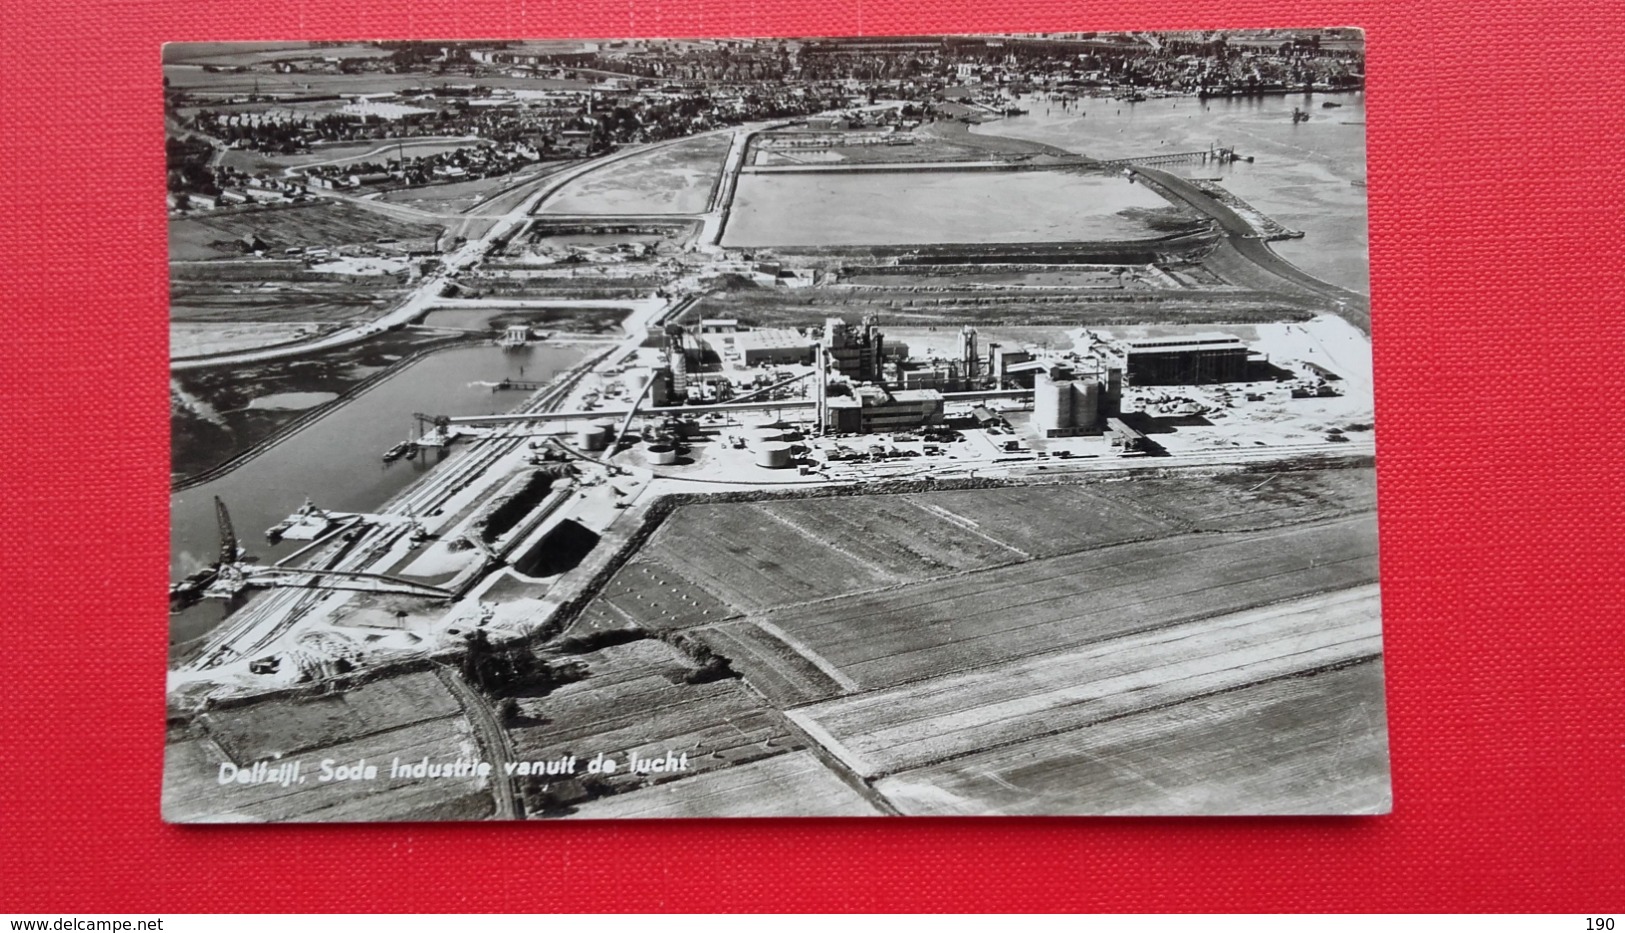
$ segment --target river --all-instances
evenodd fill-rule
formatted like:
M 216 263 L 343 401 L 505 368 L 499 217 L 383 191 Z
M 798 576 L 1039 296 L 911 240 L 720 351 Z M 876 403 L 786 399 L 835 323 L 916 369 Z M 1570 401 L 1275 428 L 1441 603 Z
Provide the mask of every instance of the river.
M 295 510 L 308 495 L 320 507 L 341 511 L 371 511 L 429 471 L 449 453 L 429 451 L 414 461 L 382 462 L 381 453 L 409 436 L 414 426 L 413 412 L 455 415 L 490 414 L 510 410 L 528 395 L 518 391 L 495 392 L 482 383 L 508 378 L 544 382 L 586 357 L 587 349 L 542 345 L 507 351 L 491 346 L 453 348 L 433 353 L 384 380 L 220 478 L 171 495 L 171 576 L 174 580 L 217 559 L 218 537 L 213 501 L 218 495 L 226 504 L 240 542 L 258 562 L 271 562 L 293 552 L 307 542 L 266 543 L 263 531 Z M 171 617 L 171 644 L 204 635 L 228 614 L 225 603 L 209 599 Z
M 1286 226 L 1305 233 L 1304 239 L 1272 242 L 1271 249 L 1303 270 L 1334 284 L 1369 295 L 1364 93 L 1293 94 L 1199 100 L 1193 97 L 1154 99 L 1135 103 L 1083 98 L 1065 107 L 1040 93 L 1022 97 L 1020 105 L 1030 113 L 980 124 L 972 132 L 1039 142 L 1095 158 L 1110 159 L 1207 149 L 1211 145 L 1232 148 L 1255 161 L 1219 165 L 1197 162 L 1167 164 L 1158 168 L 1193 178 L 1221 178 L 1226 188 Z M 1309 113 L 1309 120 L 1296 124 L 1291 116 L 1295 106 Z

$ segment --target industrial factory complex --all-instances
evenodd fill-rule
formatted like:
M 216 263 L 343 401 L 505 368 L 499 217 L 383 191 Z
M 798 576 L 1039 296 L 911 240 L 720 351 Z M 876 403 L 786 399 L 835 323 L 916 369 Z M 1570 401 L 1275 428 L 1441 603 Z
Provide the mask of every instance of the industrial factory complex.
M 172 482 L 171 623 L 165 817 L 176 822 L 810 815 L 1383 813 L 1389 801 L 1376 550 L 1374 400 L 1363 251 L 1363 40 L 1347 29 L 1257 32 L 712 42 L 358 44 L 166 49 L 172 183 Z M 1305 208 L 1286 178 L 1335 177 Z

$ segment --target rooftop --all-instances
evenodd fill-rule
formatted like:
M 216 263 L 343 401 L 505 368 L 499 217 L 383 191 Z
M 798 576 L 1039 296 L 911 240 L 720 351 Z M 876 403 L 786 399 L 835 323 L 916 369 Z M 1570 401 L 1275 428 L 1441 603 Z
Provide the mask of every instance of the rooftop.
M 759 330 L 741 331 L 734 335 L 734 343 L 740 350 L 757 349 L 804 348 L 811 346 L 811 340 L 793 329 L 785 328 L 760 329 Z
M 1246 343 L 1239 338 L 1227 334 L 1209 334 L 1187 335 L 1168 337 L 1125 339 L 1122 344 L 1128 352 L 1168 352 L 1203 349 L 1246 349 Z

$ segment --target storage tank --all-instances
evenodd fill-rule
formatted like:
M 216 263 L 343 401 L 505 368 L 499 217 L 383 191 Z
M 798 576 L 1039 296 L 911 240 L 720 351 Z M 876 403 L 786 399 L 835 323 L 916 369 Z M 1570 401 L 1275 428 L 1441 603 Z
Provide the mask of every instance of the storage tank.
M 586 451 L 599 451 L 604 449 L 607 443 L 606 439 L 601 430 L 593 424 L 577 430 L 575 434 L 575 445 L 578 449 Z
M 782 442 L 783 430 L 776 428 L 764 427 L 751 430 L 749 440 L 752 449 L 759 449 L 762 445 Z
M 670 465 L 675 464 L 677 457 L 677 449 L 670 445 L 658 444 L 647 447 L 647 454 L 649 462 L 654 465 Z
M 618 424 L 611 420 L 604 419 L 594 421 L 589 427 L 586 432 L 592 439 L 586 448 L 594 451 L 601 451 L 606 449 L 618 430 Z
M 787 468 L 791 464 L 790 444 L 780 441 L 761 442 L 756 449 L 756 464 L 762 468 L 777 469 Z

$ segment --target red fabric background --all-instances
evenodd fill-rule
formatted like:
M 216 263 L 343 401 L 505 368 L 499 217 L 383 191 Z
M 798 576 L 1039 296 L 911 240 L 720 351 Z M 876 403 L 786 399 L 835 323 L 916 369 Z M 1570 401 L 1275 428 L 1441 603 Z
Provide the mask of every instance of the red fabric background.
M 1 58 L 0 237 L 0 432 L 10 452 L 0 476 L 6 607 L 0 626 L 0 910 L 129 911 L 678 909 L 1625 910 L 1625 508 L 1625 5 L 1615 2 L 1237 0 L 1203 10 L 1196 3 L 869 0 L 583 0 L 132 3 L 127 0 L 0 0 L 7 38 Z M 1379 408 L 1382 564 L 1396 812 L 1377 819 L 760 821 L 676 823 L 175 828 L 159 822 L 166 612 L 167 446 L 165 227 L 159 49 L 162 40 L 849 34 L 1359 24 L 1368 29 L 1371 250 Z

